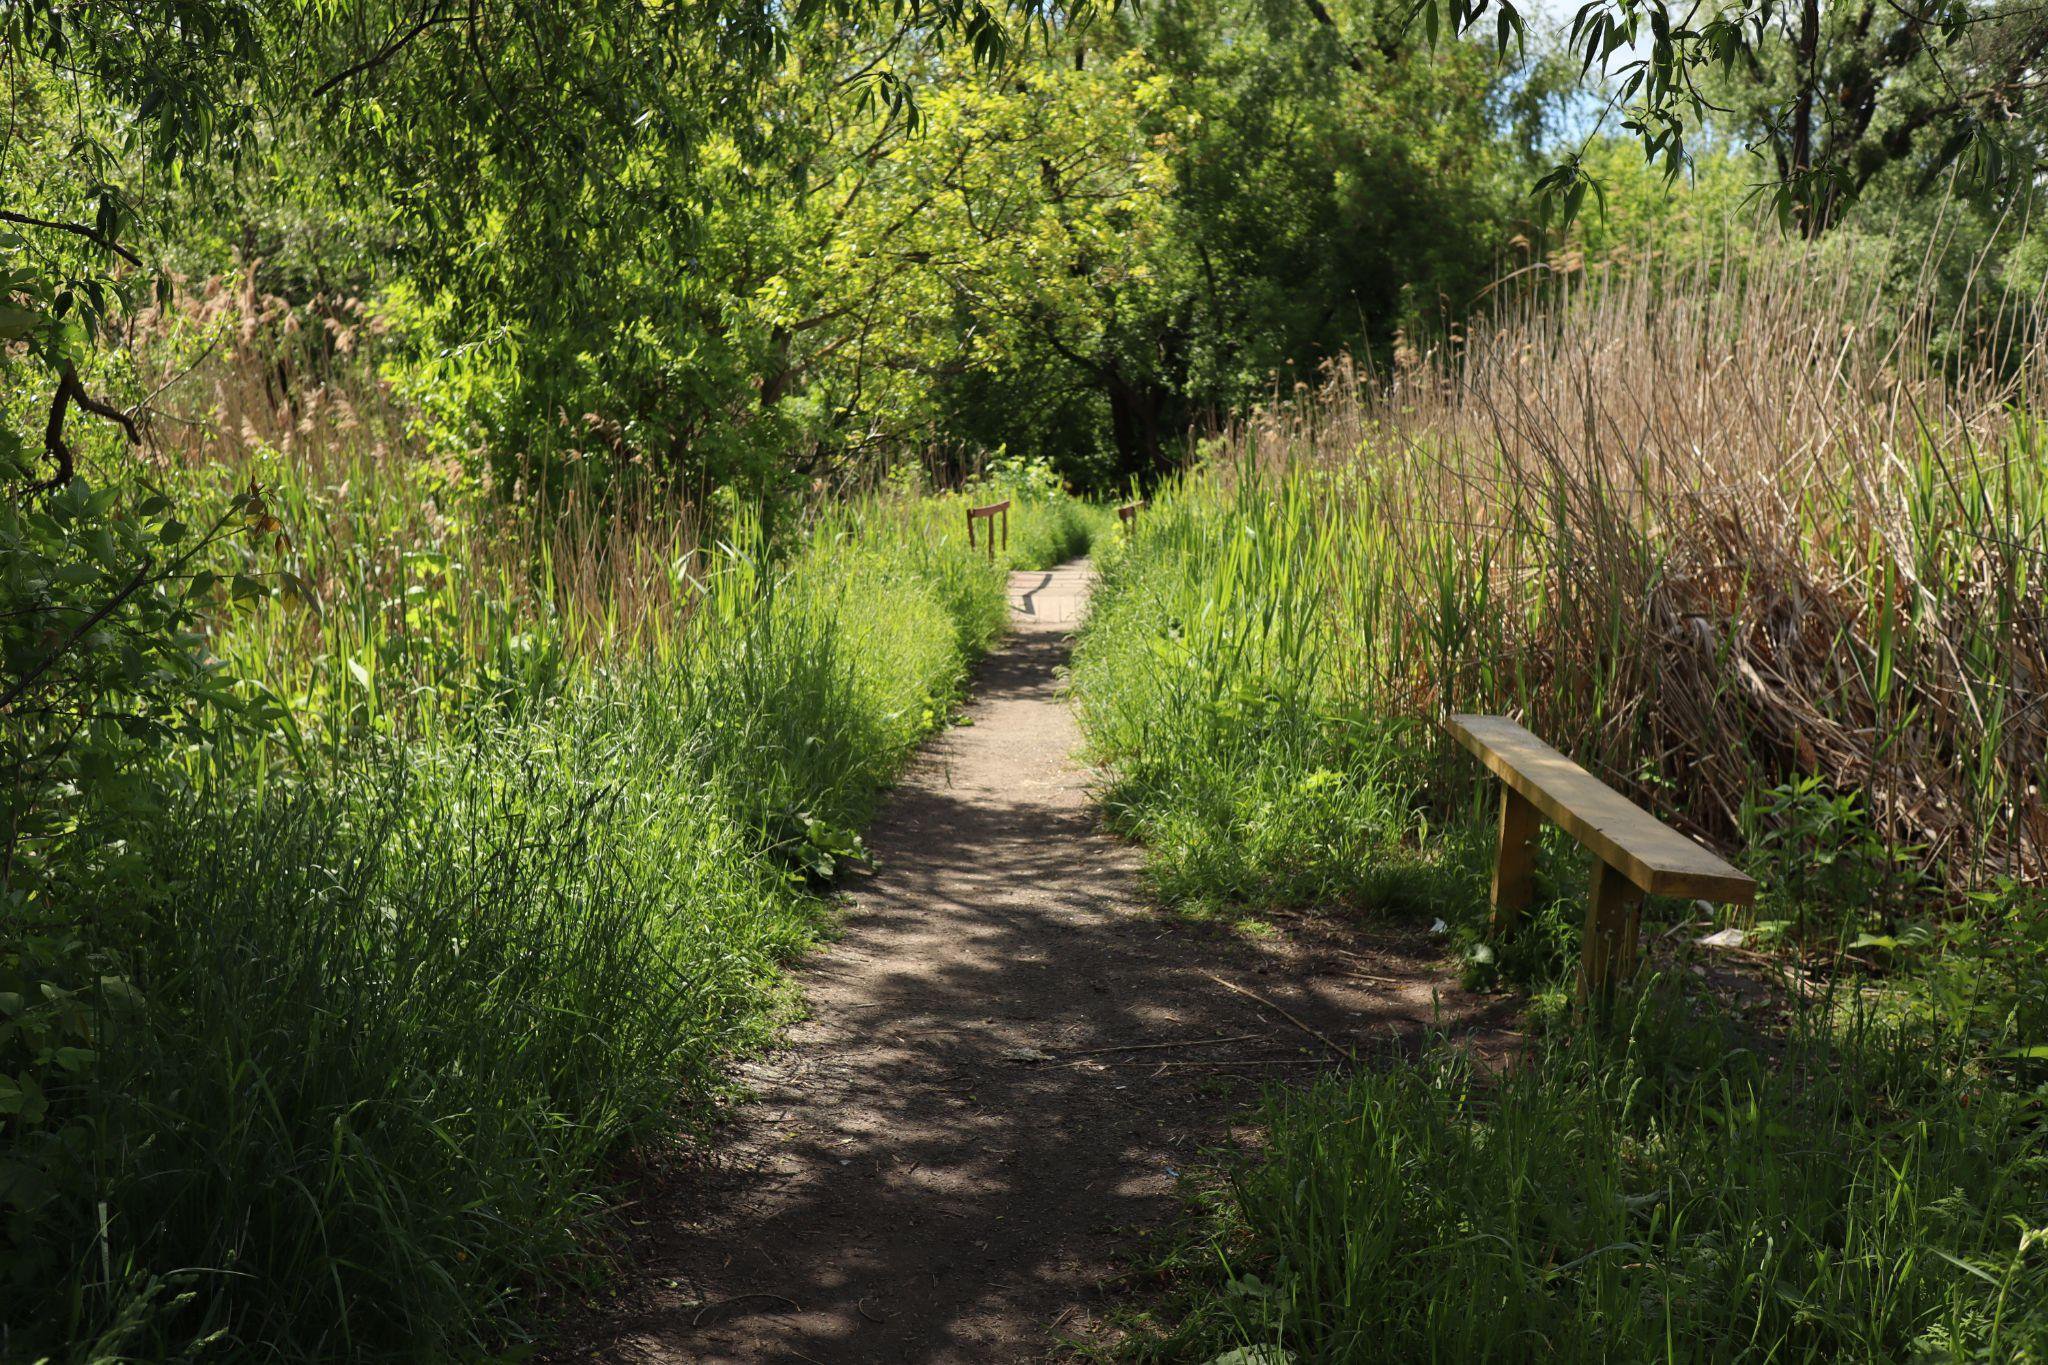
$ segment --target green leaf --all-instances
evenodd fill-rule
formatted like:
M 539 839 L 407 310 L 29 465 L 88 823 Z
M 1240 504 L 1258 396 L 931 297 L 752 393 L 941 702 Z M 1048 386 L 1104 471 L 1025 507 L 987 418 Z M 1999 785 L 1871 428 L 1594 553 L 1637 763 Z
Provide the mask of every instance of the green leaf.
M 9 305 L 0 304 L 0 341 L 16 341 L 28 335 L 42 320 L 40 314 Z

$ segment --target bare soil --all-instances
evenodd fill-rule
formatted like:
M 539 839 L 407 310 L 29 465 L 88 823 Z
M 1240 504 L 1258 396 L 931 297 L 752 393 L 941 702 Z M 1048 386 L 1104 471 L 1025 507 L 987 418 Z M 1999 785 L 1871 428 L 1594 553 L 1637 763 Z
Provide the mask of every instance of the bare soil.
M 1100 831 L 1075 754 L 1081 738 L 1061 692 L 1061 670 L 1091 577 L 1083 563 L 1011 579 L 1015 633 L 979 668 L 966 722 L 936 738 L 888 801 L 869 839 L 875 870 L 851 884 L 842 938 L 800 972 L 809 1014 L 778 1050 L 744 1070 L 754 1098 L 736 1107 L 707 1164 L 657 1186 L 635 1212 L 630 1272 L 613 1307 L 575 1328 L 567 1359 L 670 1362 L 971 1362 L 1040 1360 L 1106 1341 L 1149 1247 L 1177 1215 L 1180 1174 L 1211 1159 L 1262 1085 L 1413 1046 L 1432 1030 L 1503 1039 L 1510 1007 L 1458 991 L 1437 944 L 1418 925 L 1363 932 L 1307 921 L 1264 939 L 1189 923 L 1148 903 L 1139 853 Z

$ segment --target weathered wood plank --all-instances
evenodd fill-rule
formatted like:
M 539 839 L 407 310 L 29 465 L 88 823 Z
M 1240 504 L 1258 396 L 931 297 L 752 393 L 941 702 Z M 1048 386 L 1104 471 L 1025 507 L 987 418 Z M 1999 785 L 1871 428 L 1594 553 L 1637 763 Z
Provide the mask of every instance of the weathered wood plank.
M 1754 899 L 1755 881 L 1724 860 L 1663 823 L 1517 723 L 1502 717 L 1454 714 L 1446 723 L 1449 730 L 1504 782 L 1638 888 L 1652 894 L 1691 897 L 1744 905 Z
M 1633 974 L 1637 955 L 1636 943 L 1643 891 L 1609 863 L 1595 862 L 1584 931 L 1579 991 L 1580 1000 L 1603 1008 L 1611 1001 L 1617 987 Z
M 1533 897 L 1536 840 L 1541 818 L 1535 806 L 1512 786 L 1502 782 L 1496 858 L 1492 887 L 1493 929 L 1500 934 L 1512 932 Z
M 976 544 L 976 519 L 987 519 L 991 523 L 986 534 L 988 558 L 993 562 L 996 556 L 996 519 L 1000 517 L 1002 550 L 1007 551 L 1008 510 L 1012 504 L 1009 499 L 981 506 L 969 506 L 966 510 L 966 522 L 969 548 L 974 548 Z

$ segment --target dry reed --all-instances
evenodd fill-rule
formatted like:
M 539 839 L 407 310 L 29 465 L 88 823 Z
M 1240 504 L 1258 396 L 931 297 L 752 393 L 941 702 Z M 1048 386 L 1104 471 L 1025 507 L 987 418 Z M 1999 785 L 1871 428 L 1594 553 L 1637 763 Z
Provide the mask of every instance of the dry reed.
M 1639 791 L 1664 786 L 1700 833 L 1733 835 L 1756 792 L 1807 776 L 1862 797 L 1879 831 L 1953 886 L 2048 875 L 2048 826 L 2039 771 L 2048 747 L 2048 645 L 2041 585 L 2048 568 L 2048 482 L 2037 419 L 2048 358 L 2040 302 L 1975 291 L 1945 311 L 1823 250 L 1788 250 L 1755 256 L 1610 265 L 1527 285 L 1427 356 L 1403 348 L 1385 379 L 1346 364 L 1226 433 L 1224 445 L 1246 466 L 1316 466 L 1330 500 L 1364 524 L 1328 595 L 1349 647 L 1352 685 L 1431 718 L 1452 707 L 1510 711 Z

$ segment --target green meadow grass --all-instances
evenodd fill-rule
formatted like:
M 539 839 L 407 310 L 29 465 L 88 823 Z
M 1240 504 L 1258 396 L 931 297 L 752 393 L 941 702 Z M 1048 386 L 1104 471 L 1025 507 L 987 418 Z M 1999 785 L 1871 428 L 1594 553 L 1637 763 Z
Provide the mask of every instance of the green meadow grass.
M 1261 1114 L 1266 1145 L 1212 1195 L 1212 1216 L 1179 1255 L 1187 1318 L 1142 1355 L 1200 1361 L 1237 1347 L 1270 1347 L 1269 1361 L 2028 1361 L 2048 1352 L 2048 1141 L 2039 1098 L 1984 1084 L 1972 1058 L 1938 1030 L 1862 1021 L 1766 1051 L 1724 1021 L 1698 1018 L 1653 990 L 1617 1038 L 1552 1040 L 1534 1063 L 1485 1076 L 1460 1051 L 1269 1095 Z
M 89 1064 L 41 1072 L 37 1112 L 0 1127 L 0 1178 L 7 1195 L 0 1359 L 453 1359 L 498 1352 L 530 1328 L 543 1295 L 592 1273 L 620 1158 L 692 1134 L 724 1089 L 723 1063 L 766 1038 L 790 1003 L 781 969 L 827 925 L 829 883 L 911 748 L 953 712 L 970 662 L 1007 627 L 1002 568 L 969 554 L 945 516 L 958 499 L 869 498 L 819 509 L 771 540 L 735 505 L 703 545 L 677 509 L 583 507 L 526 517 L 413 466 L 354 455 L 262 472 L 268 503 L 293 536 L 264 566 L 274 590 L 221 608 L 212 649 L 274 719 L 165 756 L 160 810 L 103 852 L 122 873 L 76 887 L 77 943 L 27 943 L 22 968 L 97 1046 Z M 1012 552 L 1064 556 L 1086 548 L 1088 518 L 1048 495 L 1016 511 Z
M 1129 1350 L 1136 1358 L 1254 1364 L 1404 1360 L 1955 1361 L 2048 1359 L 2048 997 L 2048 927 L 2038 897 L 2009 885 L 1958 903 L 1895 855 L 1854 800 L 1806 782 L 1759 793 L 1743 807 L 1744 861 L 1764 883 L 1751 932 L 1800 949 L 1829 988 L 1780 1030 L 1745 1027 L 1681 977 L 1634 996 L 1633 1014 L 1599 1037 L 1575 1025 L 1568 1004 L 1585 884 L 1585 854 L 1551 832 L 1539 853 L 1537 905 L 1514 941 L 1482 945 L 1493 834 L 1490 785 L 1434 729 L 1447 678 L 1483 709 L 1556 708 L 1518 692 L 1543 685 L 1506 667 L 1522 604 L 1495 597 L 1482 559 L 1419 556 L 1390 541 L 1374 501 L 1342 497 L 1342 472 L 1239 469 L 1192 474 L 1154 498 L 1136 532 L 1097 547 L 1103 577 L 1075 657 L 1074 686 L 1108 818 L 1143 845 L 1162 895 L 1193 912 L 1244 919 L 1283 904 L 1346 916 L 1443 916 L 1474 984 L 1515 981 L 1534 993 L 1528 1055 L 1490 1075 L 1455 1050 L 1266 1096 L 1257 1139 L 1206 1187 L 1170 1270 L 1167 1308 Z M 1944 904 L 1966 912 L 1935 933 L 1899 926 Z M 1651 806 L 1680 799 L 1648 780 Z

